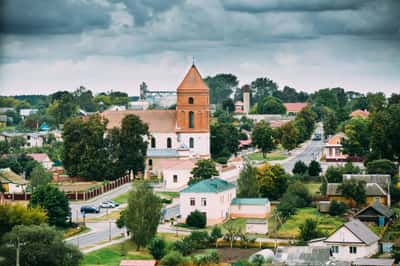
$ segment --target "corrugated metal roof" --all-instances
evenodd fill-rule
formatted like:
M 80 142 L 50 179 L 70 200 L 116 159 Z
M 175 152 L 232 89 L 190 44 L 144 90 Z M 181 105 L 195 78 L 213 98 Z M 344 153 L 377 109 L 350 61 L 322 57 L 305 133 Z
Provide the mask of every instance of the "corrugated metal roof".
M 231 203 L 231 205 L 258 205 L 262 206 L 263 205 L 267 205 L 269 202 L 268 198 L 234 198 Z
M 374 243 L 378 241 L 379 237 L 372 232 L 366 225 L 359 220 L 357 219 L 351 220 L 353 221 L 348 222 L 343 225 L 344 226 L 349 230 L 357 237 L 366 244 L 369 245 Z
M 392 210 L 378 201 L 375 201 L 374 203 L 370 205 L 359 211 L 356 215 L 357 216 L 361 214 L 365 211 L 370 208 L 372 208 L 377 212 L 382 215 L 388 218 L 392 217 L 394 214 L 393 210 Z
M 370 258 L 357 258 L 353 263 L 353 265 L 358 266 L 391 266 L 393 265 L 395 260 L 393 259 L 388 259 Z
M 185 189 L 180 192 L 182 193 L 217 193 L 231 189 L 235 188 L 235 185 L 219 178 L 213 178 L 209 179 L 203 180 L 193 185 L 192 185 Z

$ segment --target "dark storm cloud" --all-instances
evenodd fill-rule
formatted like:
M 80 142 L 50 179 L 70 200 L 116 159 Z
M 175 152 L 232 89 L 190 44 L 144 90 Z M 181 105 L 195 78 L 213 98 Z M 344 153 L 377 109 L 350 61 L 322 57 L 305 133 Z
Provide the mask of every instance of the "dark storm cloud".
M 111 23 L 110 8 L 101 5 L 97 2 L 93 1 L 52 0 L 41 0 L 37 1 L 27 0 L 3 0 L 1 6 L 0 33 L 17 34 L 54 34 L 79 33 L 88 29 L 101 28 L 105 28 Z
M 136 25 L 142 26 L 148 21 L 155 17 L 159 13 L 165 12 L 166 11 L 177 5 L 182 4 L 185 0 L 133 0 L 135 1 L 129 0 L 113 0 L 113 2 L 120 2 L 124 3 L 127 8 L 134 18 Z
M 371 0 L 251 0 L 247 1 L 237 0 L 222 0 L 223 4 L 225 10 L 232 11 L 255 13 L 278 11 L 291 12 L 297 12 L 301 11 L 312 12 L 317 11 L 340 10 L 358 9 L 365 4 Z

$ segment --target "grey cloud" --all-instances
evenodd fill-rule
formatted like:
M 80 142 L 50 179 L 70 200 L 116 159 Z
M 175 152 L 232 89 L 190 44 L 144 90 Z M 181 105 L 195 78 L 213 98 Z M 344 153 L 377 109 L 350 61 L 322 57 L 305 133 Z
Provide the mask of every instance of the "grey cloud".
M 2 11 L 0 22 L 0 33 L 17 34 L 56 34 L 79 33 L 85 30 L 99 28 L 107 28 L 111 22 L 110 9 L 107 5 L 101 5 L 95 1 L 49 0 L 31 1 L 33 0 L 4 0 L 0 7 Z
M 323 11 L 332 10 L 350 10 L 358 9 L 371 0 L 250 0 L 246 1 L 238 0 L 222 0 L 223 4 L 225 10 L 229 11 L 233 11 L 253 13 L 270 12 L 274 11 L 293 12 L 305 12 Z

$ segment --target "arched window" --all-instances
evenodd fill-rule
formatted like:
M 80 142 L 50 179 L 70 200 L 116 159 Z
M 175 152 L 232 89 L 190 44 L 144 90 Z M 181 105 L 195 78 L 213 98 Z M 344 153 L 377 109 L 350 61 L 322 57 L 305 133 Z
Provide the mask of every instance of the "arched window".
M 167 148 L 172 148 L 172 142 L 171 138 L 168 137 L 167 140 Z
M 194 113 L 195 112 L 191 111 L 189 113 L 189 128 L 194 128 Z
M 190 148 L 194 148 L 194 138 L 190 137 L 189 142 L 189 146 Z
M 156 140 L 153 136 L 151 139 L 151 148 L 156 148 Z
M 194 104 L 194 100 L 193 97 L 189 97 L 188 102 L 190 104 Z

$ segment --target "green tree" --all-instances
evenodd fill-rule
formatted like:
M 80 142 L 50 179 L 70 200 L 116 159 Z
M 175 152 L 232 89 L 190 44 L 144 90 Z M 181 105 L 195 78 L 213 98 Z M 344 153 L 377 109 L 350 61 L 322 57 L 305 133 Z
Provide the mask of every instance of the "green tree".
M 153 257 L 154 259 L 159 260 L 165 255 L 166 251 L 166 243 L 164 239 L 162 238 L 155 237 L 150 241 L 148 249 L 149 249 L 150 253 Z
M 260 121 L 262 122 L 257 123 L 254 127 L 252 135 L 252 141 L 254 145 L 262 151 L 263 155 L 264 159 L 265 158 L 267 153 L 271 151 L 275 148 L 275 145 L 273 137 L 273 131 L 271 127 L 264 121 Z
M 387 174 L 393 177 L 397 172 L 397 168 L 395 164 L 389 160 L 385 159 L 380 159 L 382 160 L 375 160 L 367 163 L 366 168 L 368 174 Z
M 47 108 L 47 113 L 54 118 L 56 125 L 58 125 L 62 124 L 68 119 L 75 116 L 78 112 L 78 106 L 76 101 L 72 94 L 66 91 L 62 92 L 58 92 L 54 94 L 51 95 L 52 101 L 51 105 Z
M 316 221 L 312 219 L 306 219 L 304 223 L 300 225 L 299 230 L 300 228 L 300 234 L 299 238 L 304 241 L 309 241 L 309 240 L 317 238 L 321 236 L 321 234 L 318 229 L 317 226 L 317 221 Z
M 352 156 L 363 156 L 369 153 L 370 141 L 370 135 L 369 120 L 364 118 L 359 117 L 355 117 L 350 120 L 346 125 L 344 131 L 346 135 L 342 142 L 343 148 L 343 152 Z
M 283 195 L 277 207 L 277 211 L 284 220 L 297 212 L 297 208 L 303 208 L 308 206 L 311 204 L 312 198 L 310 193 L 305 185 L 298 181 L 297 182 L 290 184 L 286 191 Z
M 312 176 L 319 176 L 322 170 L 320 165 L 318 161 L 312 160 L 309 165 L 308 170 L 309 175 Z
M 9 152 L 9 147 L 10 149 L 8 142 L 6 141 L 0 141 L 0 154 L 8 154 Z
M 338 201 L 334 200 L 330 203 L 329 210 L 329 214 L 333 216 L 339 216 L 343 215 L 346 211 L 347 210 L 347 206 L 346 204 L 341 202 L 336 202 Z
M 211 153 L 213 160 L 221 157 L 228 159 L 232 154 L 236 154 L 238 150 L 239 146 L 239 130 L 230 122 L 223 122 L 219 121 L 218 123 L 211 125 L 210 130 L 211 130 L 210 139 Z
M 386 105 L 386 98 L 384 94 L 385 93 L 379 92 L 377 93 L 368 93 L 367 95 L 368 107 L 367 109 L 371 112 L 376 112 L 383 109 Z
M 95 112 L 97 109 L 97 104 L 95 103 L 93 95 L 91 91 L 86 89 L 84 86 L 80 86 L 77 90 L 74 91 L 73 95 L 76 101 L 76 102 L 80 107 L 82 109 L 88 112 Z
M 51 185 L 45 185 L 39 187 L 33 192 L 28 207 L 41 207 L 46 210 L 48 217 L 48 223 L 55 226 L 60 227 L 66 227 L 68 224 L 68 220 L 71 216 L 70 208 L 68 199 L 66 195 L 56 187 Z
M 247 198 L 255 198 L 259 196 L 259 191 L 257 183 L 257 169 L 250 164 L 246 163 L 240 174 L 238 181 L 238 197 Z
M 205 83 L 206 83 L 210 90 L 210 102 L 214 104 L 220 104 L 232 94 L 233 90 L 235 90 L 238 85 L 239 82 L 236 76 L 231 74 L 218 74 L 212 77 L 209 76 L 204 79 Z
M 281 131 L 282 133 L 280 141 L 284 149 L 288 150 L 289 151 L 293 149 L 297 146 L 299 135 L 299 131 L 294 125 L 292 122 L 287 122 L 289 123 L 285 123 L 281 128 Z
M 284 114 L 286 113 L 286 109 L 282 102 L 278 99 L 274 97 L 270 96 L 267 96 L 257 103 L 257 109 L 256 109 L 258 114 Z
M 19 225 L 39 225 L 47 222 L 47 215 L 45 211 L 41 208 L 28 208 L 22 205 L 16 204 L 17 205 L 6 204 L 2 204 L 0 207 L 0 240 L 4 234 L 10 231 L 14 226 Z
M 216 226 L 213 226 L 210 236 L 210 241 L 214 243 L 218 240 L 217 239 L 222 237 L 223 236 L 221 228 L 215 225 Z
M 15 265 L 17 249 L 19 250 L 20 265 L 39 266 L 45 265 L 48 266 L 79 266 L 83 256 L 78 248 L 70 244 L 65 243 L 61 233 L 55 229 L 43 224 L 44 225 L 32 225 L 28 226 L 24 225 L 18 225 L 13 227 L 12 231 L 5 235 L 3 239 L 3 243 L 0 255 L 5 258 L 5 265 Z
M 325 176 L 328 181 L 328 182 L 333 183 L 341 183 L 343 179 L 343 171 L 342 167 L 329 166 L 326 171 Z
M 181 253 L 180 253 L 176 251 L 171 251 L 166 255 L 165 255 L 161 261 L 161 264 L 167 266 L 183 266 L 185 260 Z
M 336 132 L 338 126 L 338 122 L 336 116 L 334 112 L 330 110 L 329 110 L 325 112 L 323 116 L 323 128 L 325 137 L 329 136 L 330 135 L 334 135 Z
M 342 194 L 344 197 L 349 198 L 355 201 L 357 205 L 365 204 L 366 200 L 366 192 L 365 187 L 366 185 L 364 181 L 359 181 L 351 179 L 349 180 L 345 180 L 338 188 L 338 189 Z
M 12 137 L 9 142 L 9 147 L 12 153 L 13 152 L 17 152 L 26 144 L 26 140 L 25 138 L 20 136 L 15 136 L 17 137 Z
M 198 228 L 205 228 L 206 224 L 206 215 L 197 210 L 195 210 L 188 215 L 186 219 L 186 223 L 189 227 L 190 226 Z
M 41 164 L 37 164 L 33 169 L 30 176 L 30 183 L 34 191 L 37 187 L 41 186 L 46 185 L 52 180 L 52 174 L 47 171 Z
M 292 171 L 294 175 L 295 174 L 304 175 L 307 173 L 308 169 L 307 165 L 302 161 L 300 161 L 300 160 L 296 162 Z
M 229 113 L 233 113 L 235 110 L 235 105 L 232 99 L 230 98 L 226 99 L 222 102 L 222 109 L 227 112 Z
M 196 162 L 196 166 L 192 169 L 191 173 L 193 177 L 189 180 L 189 185 L 194 184 L 198 182 L 203 180 L 212 178 L 214 176 L 218 176 L 218 171 L 217 171 L 215 163 L 211 160 L 207 159 L 203 159 Z
M 262 77 L 264 78 L 258 78 L 255 80 L 251 82 L 251 90 L 253 94 L 252 100 L 254 103 L 259 102 L 267 96 L 271 96 L 275 94 L 278 89 L 278 85 L 272 80 L 271 80 L 266 77 Z
M 161 212 L 162 204 L 160 198 L 154 194 L 149 186 L 145 183 L 140 183 L 129 193 L 128 204 L 125 215 L 125 225 L 130 232 L 132 241 L 135 243 L 138 251 L 141 247 L 145 247 L 156 234 L 158 225 L 161 217 Z
M 288 182 L 288 177 L 281 165 L 274 165 L 272 166 L 268 164 L 265 164 L 258 169 L 257 182 L 259 189 L 259 193 L 261 197 L 266 197 L 270 199 L 275 200 L 279 199 L 285 192 L 287 188 Z

